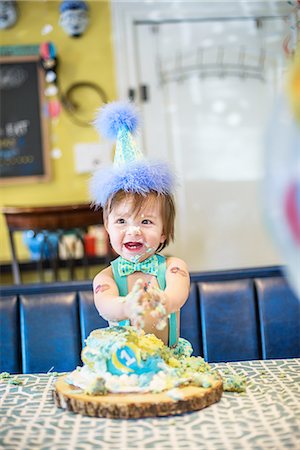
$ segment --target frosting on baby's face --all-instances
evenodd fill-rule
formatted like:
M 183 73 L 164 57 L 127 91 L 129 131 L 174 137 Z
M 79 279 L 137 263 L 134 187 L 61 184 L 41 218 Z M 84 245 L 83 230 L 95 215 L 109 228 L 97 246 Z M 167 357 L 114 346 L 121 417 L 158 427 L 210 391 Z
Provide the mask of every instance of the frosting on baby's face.
M 141 234 L 141 228 L 140 226 L 136 226 L 132 225 L 134 226 L 128 226 L 127 228 L 127 232 L 129 233 L 138 235 Z
M 133 200 L 129 198 L 125 201 L 115 206 L 112 210 L 108 217 L 107 228 L 109 235 L 111 244 L 116 253 L 120 255 L 127 260 L 135 262 L 142 261 L 152 255 L 165 240 L 166 238 L 163 232 L 163 223 L 161 213 L 161 208 L 159 200 L 155 198 L 151 201 L 145 201 L 140 211 L 134 212 Z

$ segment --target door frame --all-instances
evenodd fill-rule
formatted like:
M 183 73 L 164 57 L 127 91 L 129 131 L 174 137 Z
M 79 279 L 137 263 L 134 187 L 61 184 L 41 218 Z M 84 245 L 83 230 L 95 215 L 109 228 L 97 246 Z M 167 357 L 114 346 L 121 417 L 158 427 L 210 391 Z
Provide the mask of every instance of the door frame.
M 138 65 L 137 60 L 135 25 L 138 22 L 149 23 L 156 23 L 165 20 L 177 21 L 184 20 L 194 20 L 195 14 L 199 14 L 199 3 L 206 20 L 215 20 L 227 18 L 234 18 L 254 16 L 287 16 L 292 22 L 297 14 L 300 20 L 300 10 L 295 1 L 294 6 L 285 1 L 277 1 L 274 7 L 274 12 L 270 14 L 270 4 L 269 0 L 263 0 L 251 3 L 223 0 L 212 0 L 208 1 L 198 0 L 197 2 L 180 0 L 175 2 L 167 1 L 158 1 L 150 2 L 146 0 L 134 0 L 129 2 L 120 0 L 111 0 L 111 7 L 113 38 L 116 70 L 116 74 L 118 95 L 120 99 L 127 99 L 129 88 L 137 89 L 138 85 L 137 72 Z M 295 46 L 297 42 L 297 31 L 295 31 L 292 45 Z M 140 102 L 140 97 L 138 94 L 135 101 Z
M 231 18 L 238 19 L 256 16 L 263 17 L 280 16 L 295 17 L 296 8 L 284 1 L 277 2 L 274 11 L 270 15 L 270 3 L 266 0 L 258 2 L 249 2 L 247 7 L 242 3 L 236 1 L 232 2 L 225 0 L 217 2 L 213 0 L 209 2 L 200 0 L 196 2 L 185 2 L 181 1 L 173 2 L 145 2 L 145 0 L 131 2 L 116 0 L 112 0 L 111 4 L 113 37 L 115 53 L 116 77 L 117 82 L 118 98 L 124 100 L 129 98 L 129 88 L 136 92 L 135 101 L 142 113 L 151 106 L 151 102 L 147 104 L 142 102 L 139 91 L 139 83 L 148 82 L 148 80 L 140 79 L 137 41 L 138 33 L 136 24 L 156 24 L 162 21 L 170 21 L 195 20 L 196 15 L 199 15 L 199 3 L 204 16 L 208 20 L 220 20 Z M 168 141 L 167 132 L 161 129 L 165 118 L 162 111 L 151 111 L 151 122 L 159 122 L 160 127 L 151 126 L 152 130 L 142 129 L 138 139 L 146 156 L 148 152 L 147 145 L 150 132 L 159 129 L 159 138 L 164 142 Z M 179 255 L 183 253 L 184 231 L 186 227 L 184 214 L 180 214 L 177 220 L 176 229 L 177 240 L 176 251 Z M 178 210 L 183 212 L 185 208 L 185 188 L 183 182 L 177 193 L 177 200 Z M 161 157 L 171 160 L 170 156 L 161 151 Z M 161 145 L 167 152 L 170 145 Z M 150 144 L 150 155 L 153 156 Z M 146 41 L 149 42 L 149 36 Z

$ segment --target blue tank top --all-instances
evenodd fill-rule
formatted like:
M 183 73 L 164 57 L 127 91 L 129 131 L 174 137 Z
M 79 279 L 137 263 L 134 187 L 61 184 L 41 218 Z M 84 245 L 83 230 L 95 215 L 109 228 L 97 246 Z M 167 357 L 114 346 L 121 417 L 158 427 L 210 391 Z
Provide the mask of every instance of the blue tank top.
M 118 263 L 119 257 L 111 262 L 112 272 L 119 291 L 120 296 L 126 296 L 128 293 L 128 281 L 126 276 L 120 276 L 118 272 Z M 166 272 L 166 259 L 163 255 L 156 254 L 159 263 L 158 268 L 157 280 L 160 289 L 163 290 L 166 288 L 166 280 L 165 276 Z M 170 347 L 174 346 L 177 342 L 177 321 L 176 312 L 174 312 L 169 315 L 169 336 L 168 338 Z M 117 325 L 123 326 L 130 325 L 130 320 L 123 320 Z

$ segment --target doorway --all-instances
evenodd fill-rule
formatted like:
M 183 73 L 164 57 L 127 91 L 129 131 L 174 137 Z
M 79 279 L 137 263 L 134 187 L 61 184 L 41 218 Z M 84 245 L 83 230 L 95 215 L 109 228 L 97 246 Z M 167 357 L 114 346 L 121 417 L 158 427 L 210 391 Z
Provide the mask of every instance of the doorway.
M 264 134 L 275 97 L 281 90 L 288 58 L 297 39 L 295 24 L 295 11 L 286 5 L 276 11 L 264 2 L 256 5 L 256 10 L 246 10 L 237 2 L 226 2 L 227 9 L 212 10 L 206 2 L 200 2 L 196 5 L 187 4 L 180 12 L 155 5 L 154 11 L 146 4 L 134 13 L 128 8 L 122 19 L 126 37 L 123 41 L 123 53 L 125 43 L 127 58 L 127 73 L 123 75 L 123 95 L 134 97 L 142 112 L 143 126 L 140 144 L 148 157 L 167 159 L 174 169 L 179 181 L 176 196 L 177 207 L 176 242 L 166 251 L 185 259 L 192 270 L 208 270 L 280 264 L 279 256 L 274 248 L 265 225 L 261 189 L 264 171 Z

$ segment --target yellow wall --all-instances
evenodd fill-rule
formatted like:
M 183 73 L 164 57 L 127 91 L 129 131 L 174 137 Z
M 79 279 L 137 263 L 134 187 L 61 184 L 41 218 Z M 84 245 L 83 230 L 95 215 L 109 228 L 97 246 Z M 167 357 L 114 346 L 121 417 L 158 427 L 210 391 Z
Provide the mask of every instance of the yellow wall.
M 55 45 L 59 59 L 58 74 L 59 83 L 64 93 L 73 82 L 86 81 L 93 81 L 103 88 L 110 101 L 116 97 L 114 66 L 112 44 L 112 34 L 109 1 L 88 0 L 90 11 L 90 23 L 84 35 L 79 38 L 69 37 L 59 25 L 59 1 L 18 1 L 19 9 L 19 20 L 12 29 L 0 30 L 0 45 L 15 45 L 38 44 L 44 41 L 52 41 Z M 73 147 L 75 143 L 98 142 L 99 138 L 94 129 L 81 127 L 74 124 L 63 110 L 59 118 L 50 121 L 50 149 L 57 148 L 61 149 L 62 154 L 60 159 L 51 159 L 51 167 L 52 177 L 50 182 L 26 184 L 9 185 L 0 187 L 0 208 L 4 205 L 22 205 L 34 206 L 85 202 L 89 200 L 87 185 L 88 174 L 75 174 Z M 0 261 L 6 261 L 10 259 L 7 230 L 2 213 L 0 219 Z M 53 31 L 45 35 L 41 33 L 44 28 L 48 24 L 53 26 Z M 19 242 L 18 249 L 21 257 L 27 254 L 25 249 Z

